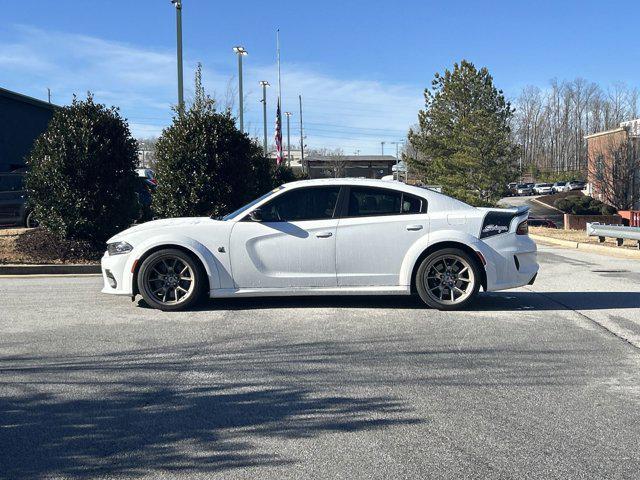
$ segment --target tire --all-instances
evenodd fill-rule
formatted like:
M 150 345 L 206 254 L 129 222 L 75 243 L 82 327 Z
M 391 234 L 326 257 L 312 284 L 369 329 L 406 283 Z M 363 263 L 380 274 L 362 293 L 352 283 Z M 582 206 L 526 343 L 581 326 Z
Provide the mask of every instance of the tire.
M 148 305 L 159 310 L 166 311 L 186 310 L 196 305 L 203 295 L 206 283 L 206 276 L 203 268 L 199 261 L 195 259 L 190 255 L 178 249 L 163 249 L 153 253 L 144 260 L 139 270 L 137 278 L 138 290 Z
M 463 309 L 474 300 L 478 293 L 481 281 L 480 268 L 477 261 L 464 251 L 456 248 L 444 248 L 431 253 L 422 261 L 417 271 L 415 279 L 415 286 L 421 300 L 430 307 L 440 310 L 454 310 Z M 450 299 L 453 294 L 453 301 Z
M 35 228 L 39 226 L 39 223 L 37 219 L 35 219 L 33 211 L 29 211 L 26 215 L 25 220 L 25 227 L 28 228 Z

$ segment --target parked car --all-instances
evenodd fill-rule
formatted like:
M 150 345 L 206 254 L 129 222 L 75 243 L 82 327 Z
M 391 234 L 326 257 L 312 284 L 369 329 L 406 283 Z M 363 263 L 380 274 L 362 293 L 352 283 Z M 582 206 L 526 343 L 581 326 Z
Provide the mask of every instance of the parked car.
M 149 182 L 155 186 L 158 184 L 155 173 L 152 169 L 146 168 L 139 168 L 135 170 L 139 177 L 146 178 Z
M 534 185 L 533 190 L 534 193 L 539 195 L 543 195 L 552 193 L 552 188 L 553 184 L 549 183 L 538 183 Z
M 558 193 L 570 191 L 570 186 L 569 188 L 568 182 L 555 182 L 552 187 L 552 193 Z
M 36 227 L 38 224 L 32 212 L 27 205 L 27 193 L 24 186 L 25 173 L 0 173 L 0 225 L 5 226 L 13 226 Z
M 152 221 L 129 228 L 111 238 L 101 262 L 105 293 L 134 297 L 140 293 L 149 306 L 163 310 L 176 310 L 190 307 L 202 296 L 213 297 L 320 295 L 409 295 L 415 291 L 427 306 L 444 310 L 463 308 L 473 300 L 481 287 L 486 291 L 507 289 L 533 283 L 537 274 L 536 245 L 528 236 L 528 207 L 504 209 L 474 207 L 437 192 L 397 182 L 359 179 L 325 179 L 293 182 L 277 188 L 230 214 L 216 218 L 175 218 Z
M 586 187 L 586 182 L 580 181 L 571 181 L 569 182 L 568 183 L 569 189 L 573 191 L 576 190 L 582 190 Z
M 152 183 L 147 177 L 138 177 L 136 187 L 136 195 L 141 208 L 140 221 L 147 221 L 153 219 L 152 207 L 151 209 L 152 201 L 152 194 L 154 194 L 156 190 L 157 184 Z
M 508 184 L 507 185 L 507 195 L 510 196 L 516 196 L 517 194 L 517 182 L 513 182 Z
M 555 228 L 553 229 L 558 228 L 556 224 L 552 221 L 548 219 L 538 218 L 531 218 L 531 216 L 528 220 L 528 224 L 529 226 L 538 227 Z
M 516 192 L 518 196 L 528 196 L 533 194 L 533 184 L 527 183 L 523 184 L 518 184 L 516 188 Z

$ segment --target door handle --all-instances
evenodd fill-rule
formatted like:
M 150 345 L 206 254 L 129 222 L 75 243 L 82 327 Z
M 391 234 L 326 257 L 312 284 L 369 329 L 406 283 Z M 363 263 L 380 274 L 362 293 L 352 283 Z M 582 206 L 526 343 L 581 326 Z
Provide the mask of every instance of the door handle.
M 423 227 L 423 225 L 415 224 L 417 225 L 410 225 L 406 226 L 406 230 L 410 231 L 414 231 L 421 230 Z
M 327 238 L 332 236 L 332 232 L 320 232 L 316 234 L 317 239 L 318 238 Z

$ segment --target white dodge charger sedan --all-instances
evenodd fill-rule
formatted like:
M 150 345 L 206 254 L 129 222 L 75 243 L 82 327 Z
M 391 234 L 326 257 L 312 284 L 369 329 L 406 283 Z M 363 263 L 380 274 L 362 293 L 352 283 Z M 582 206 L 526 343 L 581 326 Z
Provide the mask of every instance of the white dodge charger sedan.
M 210 297 L 318 295 L 409 295 L 415 293 L 430 307 L 444 310 L 462 308 L 473 300 L 480 288 L 489 291 L 512 288 L 532 283 L 537 275 L 536 244 L 528 237 L 527 208 L 501 209 L 476 208 L 437 192 L 392 181 L 354 179 L 303 180 L 285 184 L 222 218 L 176 218 L 153 221 L 132 227 L 111 238 L 102 260 L 104 293 L 131 296 L 141 295 L 150 306 L 163 310 L 177 310 L 193 306 L 204 294 Z

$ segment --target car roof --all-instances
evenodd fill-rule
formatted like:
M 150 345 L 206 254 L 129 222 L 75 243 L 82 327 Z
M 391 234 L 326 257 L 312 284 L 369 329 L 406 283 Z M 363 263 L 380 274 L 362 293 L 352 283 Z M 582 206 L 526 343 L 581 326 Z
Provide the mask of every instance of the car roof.
M 303 187 L 341 185 L 383 188 L 396 190 L 412 194 L 427 199 L 430 204 L 436 204 L 439 208 L 458 209 L 473 209 L 474 207 L 446 195 L 427 188 L 419 187 L 392 180 L 369 179 L 357 178 L 331 178 L 327 179 L 317 179 L 294 181 L 281 186 L 286 190 Z
M 408 185 L 402 182 L 389 180 L 354 178 L 331 178 L 329 179 L 322 179 L 300 180 L 284 184 L 283 187 L 287 189 L 303 187 L 318 186 L 329 186 L 334 185 L 339 186 L 344 185 L 372 187 L 393 189 L 402 191 L 420 196 L 425 196 L 426 192 L 438 193 L 425 188 Z

